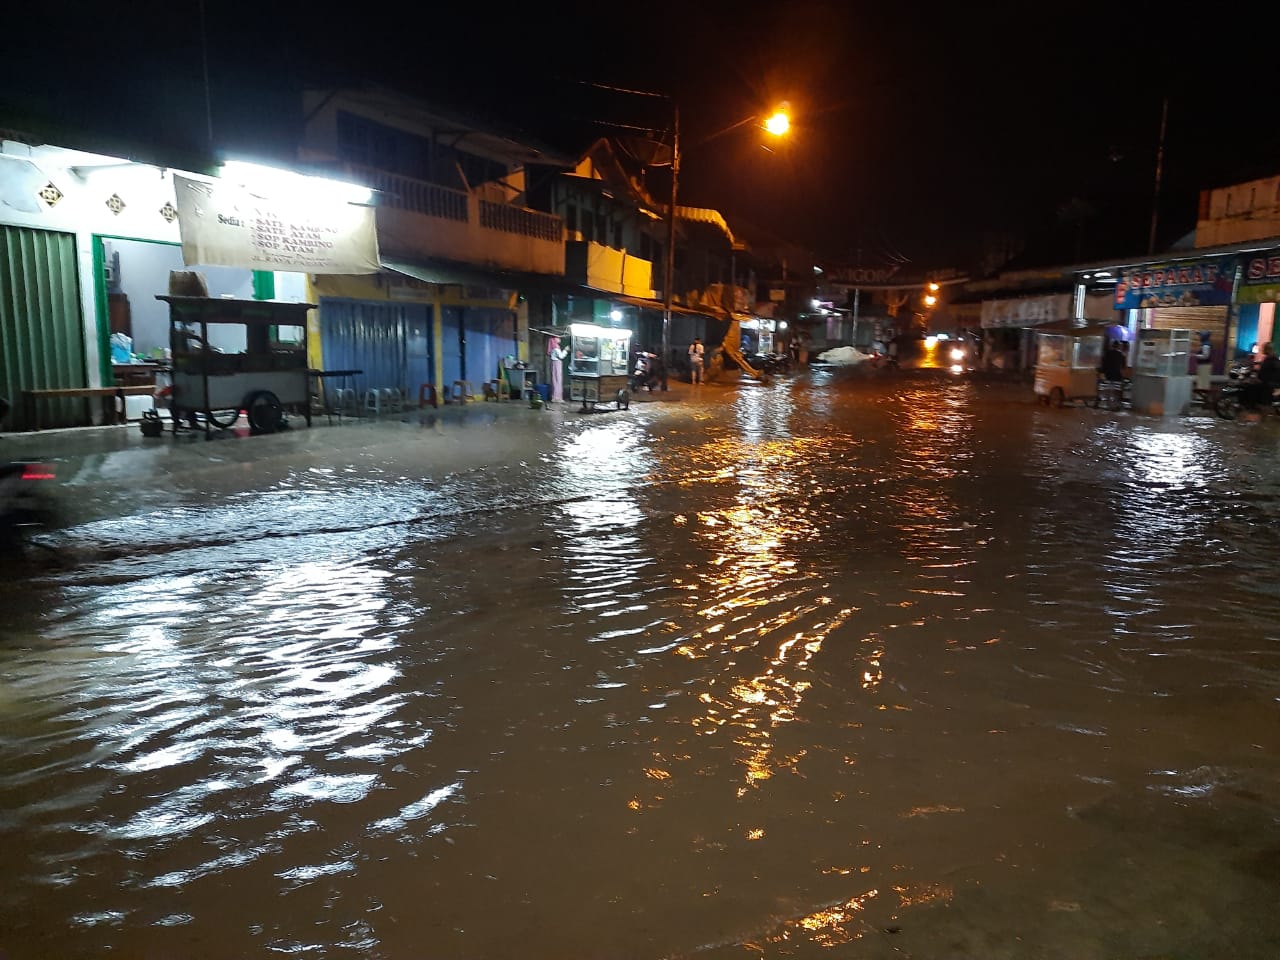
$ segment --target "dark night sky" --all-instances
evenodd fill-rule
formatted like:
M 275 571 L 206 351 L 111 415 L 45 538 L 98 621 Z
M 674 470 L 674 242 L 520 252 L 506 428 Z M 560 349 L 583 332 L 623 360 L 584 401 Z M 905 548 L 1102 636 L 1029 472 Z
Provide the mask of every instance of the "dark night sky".
M 1279 17 L 1250 12 L 1270 5 L 1237 4 L 1191 13 L 1144 5 L 1145 13 L 1092 3 L 1058 7 L 839 3 L 816 0 L 653 2 L 613 13 L 606 4 L 407 4 L 392 0 L 330 16 L 315 2 L 206 0 L 215 136 L 220 143 L 285 144 L 299 84 L 371 79 L 500 118 L 527 134 L 555 142 L 571 131 L 576 118 L 662 124 L 662 102 L 592 91 L 578 80 L 672 92 L 681 104 L 685 162 L 681 202 L 717 208 L 817 250 L 827 261 L 901 254 L 924 266 L 969 265 L 989 237 L 1012 233 L 1025 239 L 1031 259 L 1057 262 L 1145 250 L 1162 98 L 1170 99 L 1160 235 L 1165 245 L 1193 226 L 1198 189 L 1280 172 L 1280 98 L 1275 97 L 1280 61 L 1272 42 Z M 159 128 L 170 141 L 202 146 L 204 129 L 198 0 L 110 4 L 54 1 L 8 10 L 0 50 L 0 109 L 145 139 Z M 783 98 L 792 104 L 798 130 L 785 147 L 768 154 L 749 126 L 699 146 L 704 137 Z

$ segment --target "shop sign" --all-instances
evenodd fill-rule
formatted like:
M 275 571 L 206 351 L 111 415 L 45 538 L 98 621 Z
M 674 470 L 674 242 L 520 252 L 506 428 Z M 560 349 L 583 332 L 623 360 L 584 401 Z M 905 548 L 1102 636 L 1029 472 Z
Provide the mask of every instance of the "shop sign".
M 309 197 L 304 202 L 260 196 L 246 188 L 225 182 L 206 183 L 174 175 L 183 259 L 186 265 L 219 265 L 261 270 L 344 275 L 367 274 L 379 272 L 374 208 L 333 198 Z
M 981 304 L 981 328 L 1018 328 L 1036 326 L 1057 321 L 1070 319 L 1072 315 L 1072 298 L 1070 294 L 985 301 Z
M 1243 256 L 1244 267 L 1237 295 L 1237 303 L 1280 302 L 1280 248 L 1274 248 L 1269 250 Z
M 1122 270 L 1116 287 L 1114 305 L 1116 309 L 1133 309 L 1166 307 L 1229 305 L 1238 257 L 1231 255 L 1198 260 L 1146 265 Z
M 895 280 L 900 270 L 899 264 L 881 266 L 838 269 L 831 271 L 828 278 L 829 282 L 850 285 L 882 285 L 887 284 Z

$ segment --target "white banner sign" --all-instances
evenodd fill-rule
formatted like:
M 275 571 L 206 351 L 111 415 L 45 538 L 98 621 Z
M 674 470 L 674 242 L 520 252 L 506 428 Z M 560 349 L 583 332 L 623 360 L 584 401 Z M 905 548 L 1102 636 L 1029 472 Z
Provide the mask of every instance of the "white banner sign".
M 1069 321 L 1072 317 L 1072 297 L 1068 294 L 1061 294 L 1003 300 L 984 300 L 981 305 L 981 324 L 982 328 L 1029 327 L 1060 321 Z
M 304 200 L 259 196 L 245 188 L 224 182 L 207 183 L 174 176 L 184 263 L 188 265 L 222 265 L 256 270 L 328 274 L 367 274 L 379 271 L 374 207 L 311 196 Z

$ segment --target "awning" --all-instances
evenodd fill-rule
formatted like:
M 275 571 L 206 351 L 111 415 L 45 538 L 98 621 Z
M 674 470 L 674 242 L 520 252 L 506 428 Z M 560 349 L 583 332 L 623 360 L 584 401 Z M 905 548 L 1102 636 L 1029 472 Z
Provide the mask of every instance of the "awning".
M 448 261 L 435 261 L 412 262 L 380 256 L 380 265 L 385 269 L 426 283 L 495 288 L 507 290 L 538 290 L 546 292 L 560 292 L 566 285 L 563 277 L 517 271 L 489 270 L 471 265 Z
M 587 292 L 599 298 L 659 312 L 665 312 L 665 303 L 661 301 L 591 290 L 587 287 Z M 718 318 L 718 310 L 714 308 L 695 309 L 673 303 L 671 308 L 673 314 L 677 313 L 686 315 L 705 316 Z

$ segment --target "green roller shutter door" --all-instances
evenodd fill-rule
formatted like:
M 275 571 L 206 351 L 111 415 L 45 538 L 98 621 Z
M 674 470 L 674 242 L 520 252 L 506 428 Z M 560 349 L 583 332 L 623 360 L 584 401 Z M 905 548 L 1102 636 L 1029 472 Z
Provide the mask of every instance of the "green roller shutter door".
M 0 226 L 0 395 L 8 398 L 14 408 L 4 429 L 26 428 L 21 400 L 23 390 L 87 387 L 82 321 L 74 235 L 22 227 Z M 42 401 L 41 426 L 72 426 L 90 423 L 88 402 L 84 399 Z

